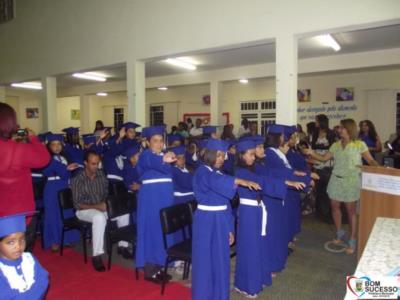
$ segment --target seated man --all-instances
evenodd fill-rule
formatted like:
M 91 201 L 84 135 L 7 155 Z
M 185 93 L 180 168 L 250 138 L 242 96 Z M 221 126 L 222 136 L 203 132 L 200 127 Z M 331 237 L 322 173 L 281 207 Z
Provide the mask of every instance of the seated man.
M 71 187 L 76 214 L 77 218 L 84 221 L 92 223 L 92 235 L 93 253 L 92 262 L 95 270 L 101 272 L 105 271 L 101 256 L 104 252 L 104 236 L 107 220 L 106 203 L 105 201 L 108 194 L 108 182 L 103 172 L 99 169 L 100 157 L 98 153 L 93 151 L 86 151 L 84 158 L 84 169 L 79 172 L 71 181 Z M 128 251 L 128 243 L 121 241 L 118 246 L 118 253 L 124 257 L 132 259 L 134 255 Z M 127 214 L 115 219 L 119 228 L 129 224 L 129 215 Z

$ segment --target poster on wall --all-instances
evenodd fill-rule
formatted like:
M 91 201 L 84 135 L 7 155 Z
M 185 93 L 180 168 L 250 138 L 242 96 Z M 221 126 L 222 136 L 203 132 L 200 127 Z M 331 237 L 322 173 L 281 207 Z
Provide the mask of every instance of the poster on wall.
M 311 100 L 311 89 L 299 89 L 297 92 L 298 101 L 301 102 L 310 102 Z
M 34 119 L 39 118 L 39 108 L 26 108 L 26 118 L 29 119 Z
M 71 120 L 80 120 L 80 110 L 78 109 L 72 109 L 71 112 Z
M 336 91 L 336 101 L 350 101 L 354 100 L 354 87 L 344 87 L 342 88 L 337 88 Z

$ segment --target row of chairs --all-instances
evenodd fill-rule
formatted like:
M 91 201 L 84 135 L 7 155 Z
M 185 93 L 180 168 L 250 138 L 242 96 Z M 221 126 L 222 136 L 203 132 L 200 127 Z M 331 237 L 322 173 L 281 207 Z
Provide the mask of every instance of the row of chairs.
M 160 218 L 163 236 L 163 242 L 167 255 L 164 266 L 164 271 L 167 275 L 169 264 L 175 261 L 184 261 L 184 269 L 182 279 L 187 279 L 189 276 L 192 257 L 192 226 L 194 213 L 197 205 L 195 199 L 188 202 L 167 207 L 160 210 Z M 124 185 L 118 182 L 110 183 L 109 190 L 109 195 L 106 200 L 107 212 L 109 217 L 107 222 L 106 231 L 106 246 L 108 257 L 108 271 L 111 267 L 113 245 L 120 241 L 126 241 L 132 244 L 134 250 L 136 245 L 137 229 L 135 224 L 131 222 L 128 226 L 118 228 L 112 219 L 126 214 L 130 214 L 136 211 L 137 206 L 136 193 L 128 193 Z M 86 241 L 90 238 L 91 232 L 91 223 L 80 220 L 75 216 L 67 218 L 64 214 L 65 210 L 73 209 L 72 190 L 68 188 L 58 192 L 58 198 L 63 226 L 60 247 L 60 255 L 63 255 L 64 245 L 64 238 L 65 232 L 72 230 L 80 230 L 83 249 L 84 263 L 87 263 L 87 245 Z M 179 242 L 168 244 L 168 236 L 173 235 L 176 237 L 180 234 Z M 40 191 L 34 184 L 35 195 L 35 199 L 40 199 Z M 165 289 L 166 281 L 163 281 L 161 288 L 162 295 Z M 136 278 L 139 279 L 138 270 L 136 268 Z

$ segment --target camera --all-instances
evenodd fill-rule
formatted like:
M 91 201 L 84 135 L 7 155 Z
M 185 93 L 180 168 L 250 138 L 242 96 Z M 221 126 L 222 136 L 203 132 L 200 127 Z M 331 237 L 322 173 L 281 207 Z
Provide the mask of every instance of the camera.
M 27 130 L 25 129 L 18 129 L 16 135 L 19 137 L 26 137 L 28 134 Z

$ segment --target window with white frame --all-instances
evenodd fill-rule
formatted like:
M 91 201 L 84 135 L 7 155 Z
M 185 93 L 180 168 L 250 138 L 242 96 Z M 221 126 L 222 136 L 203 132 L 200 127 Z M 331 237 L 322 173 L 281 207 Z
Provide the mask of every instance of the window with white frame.
M 264 136 L 265 132 L 266 125 L 270 124 L 274 124 L 276 119 L 276 101 L 273 99 L 266 100 L 256 100 L 242 101 L 240 104 L 240 114 L 241 120 L 245 118 L 251 123 L 257 123 L 258 133 Z
M 157 105 L 155 106 L 150 106 L 150 125 L 163 125 L 164 123 L 164 106 L 162 105 Z

